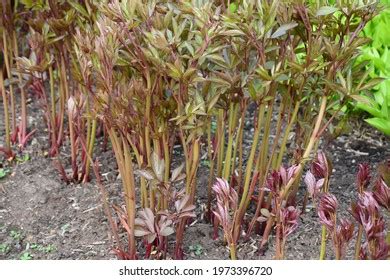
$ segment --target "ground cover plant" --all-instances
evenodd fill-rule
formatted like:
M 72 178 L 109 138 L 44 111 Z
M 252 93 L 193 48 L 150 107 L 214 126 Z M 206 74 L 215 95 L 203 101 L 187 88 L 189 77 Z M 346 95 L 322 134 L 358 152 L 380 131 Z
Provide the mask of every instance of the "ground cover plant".
M 380 1 L 383 5 L 383 9 L 366 27 L 363 31 L 364 36 L 372 39 L 371 43 L 363 47 L 362 50 L 361 60 L 368 60 L 372 61 L 366 66 L 369 70 L 369 75 L 374 79 L 383 79 L 384 81 L 367 93 L 361 96 L 363 99 L 357 104 L 357 108 L 364 110 L 371 116 L 365 120 L 370 124 L 387 135 L 390 135 L 389 116 L 388 112 L 390 91 L 389 88 L 389 54 L 390 41 L 388 35 L 382 27 L 387 25 L 390 20 L 390 16 L 389 1 Z
M 331 4 L 326 1 L 167 1 L 92 1 L 24 1 L 2 1 L 2 71 L 0 77 L 4 125 L 4 138 L 1 149 L 8 164 L 1 169 L 4 178 L 9 167 L 19 158 L 35 131 L 28 127 L 27 96 L 39 104 L 46 127 L 48 152 L 64 183 L 81 184 L 93 180 L 99 187 L 113 239 L 113 249 L 119 259 L 156 258 L 184 258 L 183 249 L 186 231 L 200 212 L 214 227 L 214 239 L 221 238 L 229 247 L 231 259 L 237 259 L 237 246 L 257 235 L 260 251 L 266 250 L 271 236 L 275 235 L 275 259 L 284 259 L 289 236 L 294 234 L 310 196 L 316 206 L 322 228 L 319 259 L 327 258 L 327 239 L 333 242 L 336 260 L 344 258 L 346 245 L 355 235 L 354 224 L 338 216 L 337 209 L 338 203 L 330 188 L 332 165 L 325 152 L 319 150 L 321 140 L 336 119 L 343 118 L 343 105 L 363 98 L 361 93 L 377 86 L 382 80 L 371 75 L 366 61 L 358 56 L 370 40 L 360 35 L 379 10 L 377 1 L 359 1 L 341 0 Z M 367 190 L 370 180 L 367 165 L 361 165 L 358 174 L 358 197 L 350 210 L 358 227 L 355 259 L 388 259 L 389 247 L 386 240 L 386 223 L 379 206 L 389 210 L 388 164 L 383 166 L 371 192 Z M 95 152 L 97 139 L 102 141 L 102 150 L 112 149 L 123 188 L 123 202 L 110 205 L 99 168 L 99 153 Z M 198 184 L 201 161 L 207 162 L 209 179 L 207 184 Z M 197 196 L 203 189 L 208 194 L 204 209 L 198 209 Z M 299 196 L 298 191 L 303 182 L 309 187 L 304 198 Z M 202 247 L 191 248 L 198 255 L 202 255 Z M 69 156 L 63 156 L 67 148 Z

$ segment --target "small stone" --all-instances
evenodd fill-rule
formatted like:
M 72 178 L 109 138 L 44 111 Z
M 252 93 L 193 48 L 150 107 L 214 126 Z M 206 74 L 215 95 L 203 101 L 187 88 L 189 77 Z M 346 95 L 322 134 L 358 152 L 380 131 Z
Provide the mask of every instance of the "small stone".
M 31 142 L 32 147 L 33 146 L 38 145 L 38 140 L 35 138 L 33 138 Z

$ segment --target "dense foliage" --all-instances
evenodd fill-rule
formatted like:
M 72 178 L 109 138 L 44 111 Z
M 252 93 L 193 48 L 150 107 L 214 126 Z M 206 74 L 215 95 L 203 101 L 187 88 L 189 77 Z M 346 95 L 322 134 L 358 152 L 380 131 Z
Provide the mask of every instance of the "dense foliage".
M 362 95 L 362 100 L 357 105 L 357 107 L 365 111 L 372 116 L 365 121 L 387 135 L 390 135 L 390 50 L 390 35 L 387 29 L 390 24 L 390 14 L 389 1 L 381 1 L 384 6 L 382 11 L 364 28 L 363 35 L 373 40 L 370 43 L 362 47 L 362 54 L 359 60 L 362 61 L 366 60 L 371 62 L 366 66 L 369 71 L 369 76 L 374 79 L 384 78 L 384 81 L 368 92 Z

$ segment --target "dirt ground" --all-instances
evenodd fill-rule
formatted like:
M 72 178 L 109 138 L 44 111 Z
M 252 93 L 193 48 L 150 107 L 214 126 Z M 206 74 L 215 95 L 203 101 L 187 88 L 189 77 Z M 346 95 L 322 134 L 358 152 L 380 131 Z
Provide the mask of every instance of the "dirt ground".
M 83 185 L 67 185 L 62 181 L 51 159 L 45 153 L 47 138 L 43 121 L 39 118 L 30 118 L 30 125 L 38 128 L 41 132 L 36 134 L 22 155 L 19 155 L 19 163 L 9 168 L 9 174 L 0 181 L 0 259 L 116 259 L 110 239 L 108 223 L 103 211 L 101 196 L 98 188 L 93 182 Z M 358 163 L 369 162 L 374 169 L 378 163 L 390 158 L 390 144 L 388 139 L 364 125 L 357 123 L 349 135 L 343 135 L 328 145 L 322 147 L 331 158 L 333 165 L 333 173 L 330 190 L 339 199 L 341 215 L 347 216 L 351 201 L 355 198 L 355 175 Z M 186 259 L 229 259 L 229 253 L 220 236 L 216 241 L 212 239 L 213 227 L 202 219 L 202 213 L 198 213 L 197 219 L 186 229 L 184 251 Z M 318 259 L 320 243 L 320 228 L 317 215 L 310 203 L 305 213 L 301 215 L 298 229 L 289 238 L 286 250 L 286 259 Z M 111 204 L 121 205 L 123 195 L 114 160 L 111 151 L 98 151 L 105 186 L 109 195 Z M 252 235 L 248 241 L 240 243 L 238 247 L 238 259 L 273 259 L 272 236 L 268 248 L 262 255 L 257 251 L 261 236 Z M 199 171 L 198 190 L 198 206 L 204 205 L 206 200 L 205 189 L 207 185 L 208 175 L 206 166 L 201 166 Z M 68 156 L 65 147 L 62 153 L 62 158 L 65 163 Z M 353 241 L 346 255 L 351 258 Z M 329 249 L 328 259 L 333 257 L 332 253 Z M 303 196 L 303 185 L 299 196 Z M 169 243 L 175 242 L 173 237 Z

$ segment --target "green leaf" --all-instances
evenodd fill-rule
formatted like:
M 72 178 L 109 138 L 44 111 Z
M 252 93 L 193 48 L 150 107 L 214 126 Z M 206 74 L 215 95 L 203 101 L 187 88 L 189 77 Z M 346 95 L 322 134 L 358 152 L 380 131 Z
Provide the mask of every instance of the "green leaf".
M 383 117 L 381 111 L 373 105 L 368 105 L 363 103 L 359 103 L 355 106 L 359 109 L 361 109 L 369 113 L 373 116 L 380 118 L 382 118 Z
M 242 36 L 246 34 L 240 30 L 236 29 L 231 29 L 233 30 L 227 30 L 221 33 L 221 35 L 226 36 L 232 37 L 235 36 Z
M 372 118 L 364 120 L 369 124 L 382 132 L 387 135 L 390 135 L 390 120 L 386 119 L 378 118 Z
M 372 79 L 368 82 L 359 88 L 360 92 L 361 91 L 373 88 L 374 87 L 384 81 L 386 79 L 382 78 L 378 77 L 379 78 L 374 78 Z
M 74 9 L 87 18 L 89 18 L 89 15 L 87 11 L 85 10 L 83 6 L 76 2 L 72 1 L 68 1 L 68 2 Z
M 42 0 L 21 0 L 20 2 L 28 9 L 35 9 L 39 10 L 43 8 L 44 6 L 44 1 Z
M 235 13 L 236 12 L 238 7 L 236 3 L 231 3 L 229 7 L 229 9 L 231 13 Z
M 213 109 L 215 105 L 218 101 L 220 96 L 220 93 L 215 94 L 212 98 L 211 98 L 207 107 L 207 111 L 209 112 Z
M 298 25 L 296 22 L 289 22 L 291 23 L 284 24 L 279 27 L 270 37 L 274 39 L 286 34 L 287 31 L 292 29 Z
M 365 104 L 365 105 L 370 106 L 372 105 L 372 101 L 369 97 L 362 95 L 349 95 L 349 97 L 358 102 Z
M 329 6 L 324 6 L 322 7 L 317 11 L 316 16 L 325 16 L 331 14 L 332 14 L 337 11 L 338 11 L 338 8 L 333 7 Z
M 20 260 L 30 260 L 32 259 L 32 255 L 28 252 L 25 252 L 21 255 Z
M 390 121 L 389 110 L 387 101 L 387 97 L 386 99 L 385 97 L 381 108 L 381 113 L 383 117 L 389 121 Z
M 4 178 L 9 172 L 7 169 L 1 168 L 0 169 L 0 179 Z

